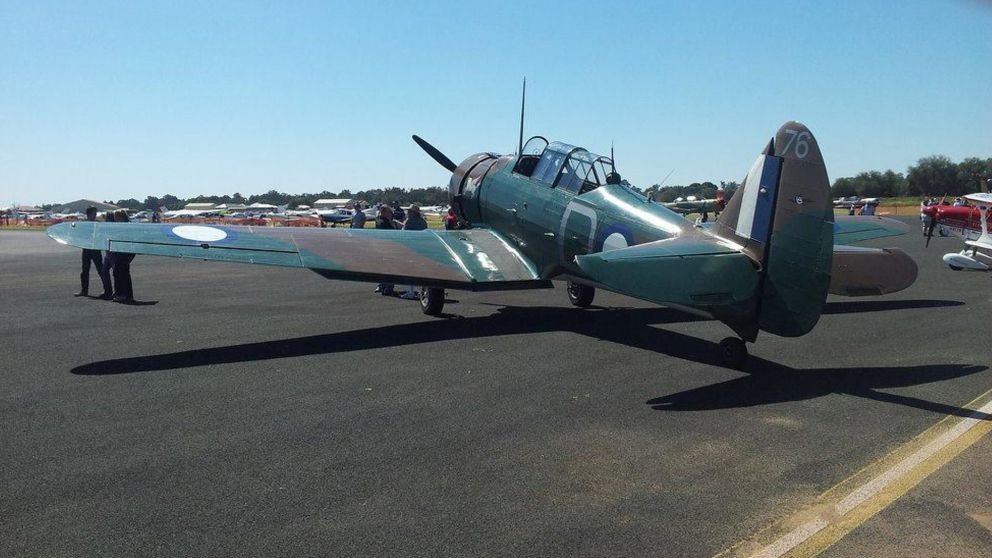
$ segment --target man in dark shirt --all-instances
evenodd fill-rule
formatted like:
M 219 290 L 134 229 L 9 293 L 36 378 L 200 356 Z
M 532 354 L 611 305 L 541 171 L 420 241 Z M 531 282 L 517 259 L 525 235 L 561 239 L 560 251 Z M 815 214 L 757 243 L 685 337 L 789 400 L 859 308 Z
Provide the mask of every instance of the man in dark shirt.
M 406 215 L 402 207 L 400 206 L 398 201 L 392 201 L 392 220 L 400 222 L 401 226 L 406 219 Z
M 75 296 L 88 296 L 90 264 L 94 266 L 103 283 L 104 290 L 103 297 L 108 297 L 112 294 L 109 284 L 109 280 L 104 280 L 102 262 L 102 258 L 100 250 L 86 249 L 82 249 L 82 265 L 80 277 L 81 284 L 81 288 L 79 292 L 75 293 Z M 97 211 L 95 207 L 91 206 L 86 209 L 86 219 L 91 222 L 96 220 Z
M 420 231 L 428 228 L 428 224 L 421 214 L 419 206 L 414 204 L 408 208 L 405 222 L 402 229 L 409 231 Z M 420 297 L 417 287 L 411 285 L 401 297 L 405 299 L 419 299 Z
M 114 292 L 111 280 L 111 275 L 116 259 L 116 253 L 109 251 L 105 251 L 100 275 L 104 286 L 104 292 L 100 297 L 101 299 L 110 300 L 114 297 Z M 108 210 L 105 214 L 105 222 L 114 222 L 114 212 Z

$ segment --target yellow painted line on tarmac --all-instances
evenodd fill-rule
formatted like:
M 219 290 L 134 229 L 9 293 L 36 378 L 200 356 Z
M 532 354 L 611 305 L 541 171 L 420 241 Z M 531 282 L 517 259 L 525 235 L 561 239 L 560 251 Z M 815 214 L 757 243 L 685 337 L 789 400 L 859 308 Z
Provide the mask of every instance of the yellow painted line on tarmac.
M 823 493 L 808 507 L 760 531 L 754 535 L 718 554 L 713 558 L 809 558 L 817 555 L 837 542 L 851 531 L 888 506 L 992 430 L 992 389 L 965 405 L 966 416 L 950 415 L 884 457 L 862 469 Z

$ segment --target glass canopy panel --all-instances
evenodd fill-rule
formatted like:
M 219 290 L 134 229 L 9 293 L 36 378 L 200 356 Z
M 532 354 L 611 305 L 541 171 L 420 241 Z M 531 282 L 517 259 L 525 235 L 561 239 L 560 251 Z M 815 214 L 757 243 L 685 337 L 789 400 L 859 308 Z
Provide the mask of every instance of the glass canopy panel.
M 573 146 L 559 142 L 553 142 L 546 147 L 540 160 L 531 176 L 533 179 L 542 181 L 549 184 L 553 183 L 569 152 L 577 148 Z
M 549 143 L 546 139 L 540 136 L 534 136 L 527 141 L 522 150 L 522 155 L 533 155 L 540 156 Z

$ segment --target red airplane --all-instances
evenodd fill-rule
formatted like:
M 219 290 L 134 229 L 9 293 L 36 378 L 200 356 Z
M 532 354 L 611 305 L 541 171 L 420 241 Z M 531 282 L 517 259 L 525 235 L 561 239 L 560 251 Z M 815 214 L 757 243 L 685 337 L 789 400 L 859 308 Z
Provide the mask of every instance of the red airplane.
M 989 205 L 986 196 L 989 191 L 989 184 L 987 180 L 981 179 L 983 194 L 969 194 L 961 198 L 972 204 L 968 205 L 945 205 L 941 203 L 920 206 L 920 216 L 923 222 L 923 233 L 927 238 L 928 247 L 935 228 L 940 227 L 939 231 L 941 236 L 956 236 L 968 240 L 976 240 L 983 234 L 982 223 L 986 220 L 979 209 L 979 205 Z M 985 223 L 985 233 L 992 233 L 992 223 Z
M 921 206 L 921 216 L 923 221 L 927 247 L 936 228 L 940 227 L 941 235 L 951 235 L 963 238 L 965 242 L 965 248 L 959 253 L 951 253 L 943 255 L 943 261 L 953 270 L 966 269 L 984 271 L 992 270 L 992 222 L 989 218 L 989 210 L 992 205 L 992 195 L 987 192 L 988 184 L 983 180 L 986 192 L 969 194 L 962 198 L 972 205 L 957 206 L 938 204 L 927 206 Z

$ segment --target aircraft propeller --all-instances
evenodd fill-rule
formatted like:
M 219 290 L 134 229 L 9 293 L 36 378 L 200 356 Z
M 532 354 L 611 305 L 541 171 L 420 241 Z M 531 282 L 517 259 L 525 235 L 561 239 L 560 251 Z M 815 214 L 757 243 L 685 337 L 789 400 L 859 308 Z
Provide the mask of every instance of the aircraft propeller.
M 441 152 L 426 141 L 414 134 L 412 138 L 429 156 L 450 172 L 454 172 L 457 167 L 457 165 Z

